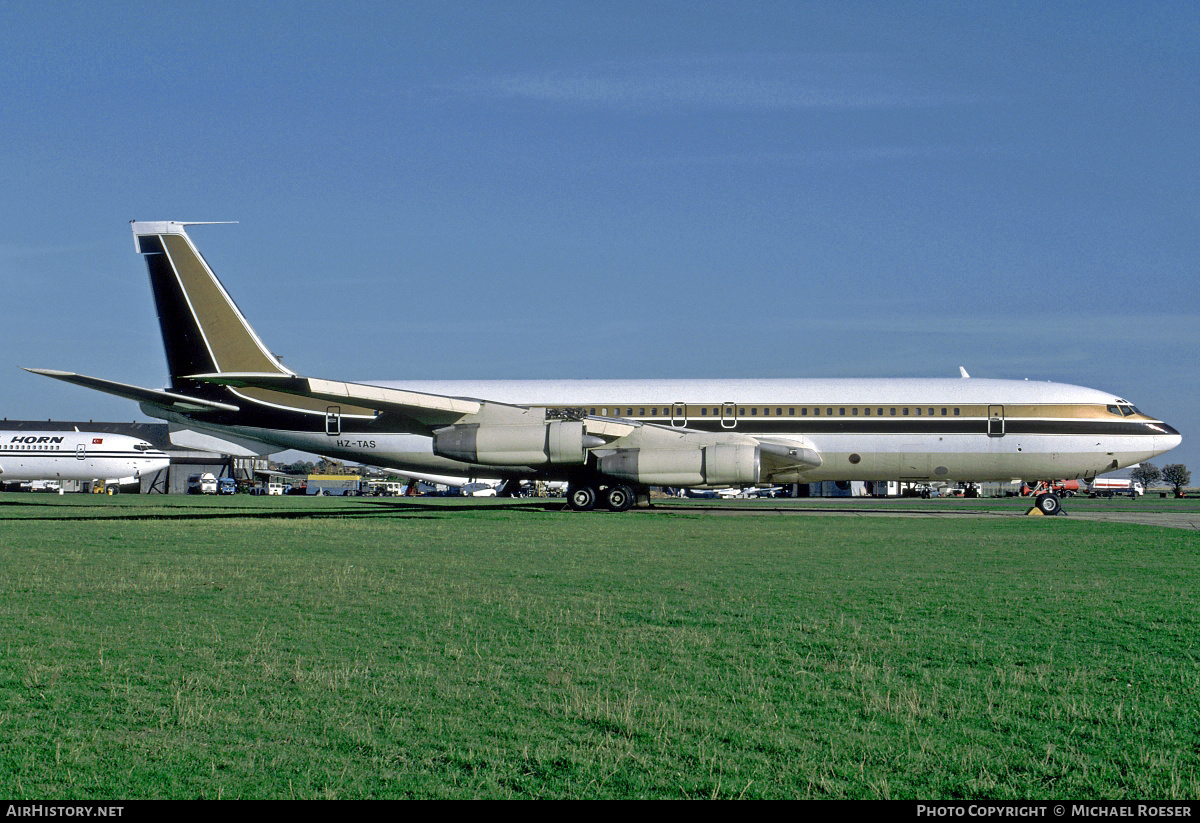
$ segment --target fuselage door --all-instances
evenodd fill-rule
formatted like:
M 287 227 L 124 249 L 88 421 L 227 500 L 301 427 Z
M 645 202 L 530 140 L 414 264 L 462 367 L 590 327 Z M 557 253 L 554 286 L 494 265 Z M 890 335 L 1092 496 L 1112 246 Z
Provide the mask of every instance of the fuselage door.
M 687 425 L 686 406 L 683 402 L 677 402 L 671 405 L 671 425 L 675 427 L 683 427 Z
M 332 436 L 339 436 L 341 433 L 341 421 L 340 406 L 328 406 L 325 420 L 325 426 L 327 435 Z
M 990 405 L 988 409 L 987 433 L 989 437 L 1003 437 L 1005 432 L 1004 408 L 1000 405 Z
M 76 448 L 76 459 L 81 460 L 86 459 L 87 455 L 87 449 L 86 444 L 80 443 Z
M 735 428 L 737 424 L 737 420 L 736 407 L 734 403 L 731 402 L 722 404 L 721 411 L 721 423 L 722 427 L 729 429 Z

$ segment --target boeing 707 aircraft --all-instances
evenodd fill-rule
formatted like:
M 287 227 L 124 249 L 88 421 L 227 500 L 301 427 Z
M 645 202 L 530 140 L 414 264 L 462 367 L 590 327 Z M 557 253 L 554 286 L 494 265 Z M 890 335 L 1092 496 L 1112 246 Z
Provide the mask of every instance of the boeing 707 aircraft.
M 171 422 L 173 442 L 190 445 L 204 442 L 233 454 L 249 455 L 296 449 L 418 474 L 568 481 L 572 508 L 626 510 L 652 486 L 708 488 L 832 480 L 977 481 L 1042 480 L 1089 477 L 1152 458 L 1181 443 L 1178 431 L 1111 393 L 1067 384 L 971 378 L 936 379 L 598 380 L 346 382 L 299 375 L 273 355 L 247 321 L 186 233 L 187 222 L 132 222 L 135 246 L 148 268 L 172 382 L 166 389 L 149 389 L 64 371 L 29 369 L 34 372 L 138 401 L 145 414 Z M 1059 499 L 1048 492 L 1037 499 L 1043 512 L 1057 513 Z

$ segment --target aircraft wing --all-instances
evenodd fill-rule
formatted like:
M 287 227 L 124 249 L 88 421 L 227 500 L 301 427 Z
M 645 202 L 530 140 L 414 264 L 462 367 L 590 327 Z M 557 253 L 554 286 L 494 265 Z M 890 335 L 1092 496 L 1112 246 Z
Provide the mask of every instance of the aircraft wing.
M 417 424 L 414 428 L 428 431 L 460 422 L 467 417 L 498 422 L 505 418 L 512 421 L 530 411 L 526 407 L 469 398 L 459 398 L 370 385 L 275 373 L 222 373 L 189 375 L 188 379 L 240 388 L 257 388 L 367 408 Z M 617 440 L 625 447 L 641 446 L 670 448 L 683 436 L 700 434 L 694 431 L 623 419 L 585 416 L 583 420 L 588 435 L 615 445 Z M 787 439 L 758 439 L 764 479 L 785 482 L 823 464 L 820 455 L 809 442 Z
M 469 416 L 476 415 L 494 420 L 505 415 L 512 419 L 528 412 L 528 408 L 497 402 L 409 391 L 378 386 L 272 373 L 222 373 L 189 375 L 187 379 L 239 388 L 256 388 L 367 408 L 413 424 L 413 432 L 429 432 L 437 428 L 454 424 Z M 624 436 L 639 428 L 642 424 L 621 419 L 588 417 L 584 420 L 587 433 L 609 442 Z
M 182 412 L 219 411 L 239 411 L 239 407 L 235 405 L 206 399 L 198 398 L 164 390 L 145 388 L 99 378 L 86 376 L 64 371 L 45 369 L 25 368 L 29 372 L 50 377 L 128 399 Z
M 496 422 L 516 422 L 530 412 L 528 408 L 483 400 L 445 396 L 370 385 L 304 377 L 288 374 L 255 372 L 221 373 L 190 375 L 187 379 L 239 388 L 260 389 L 371 409 L 406 422 L 415 433 L 453 425 L 468 417 Z M 58 370 L 28 369 L 28 371 L 163 408 L 184 412 L 239 411 L 236 405 L 155 389 L 150 389 Z M 763 479 L 774 482 L 797 482 L 802 474 L 823 464 L 822 457 L 809 441 L 779 438 L 753 438 L 732 434 L 704 436 L 708 439 L 758 442 Z M 582 417 L 587 436 L 622 447 L 675 448 L 681 438 L 698 436 L 701 432 L 620 418 Z

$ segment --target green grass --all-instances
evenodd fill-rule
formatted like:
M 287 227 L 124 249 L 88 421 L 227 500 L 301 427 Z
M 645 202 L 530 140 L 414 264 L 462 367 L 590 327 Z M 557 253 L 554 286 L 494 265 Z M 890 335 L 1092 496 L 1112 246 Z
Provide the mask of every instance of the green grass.
M 1200 668 L 1197 661 L 1200 539 L 1195 532 L 1057 518 L 716 517 L 690 512 L 571 515 L 536 502 L 42 496 L 8 494 L 0 496 L 0 792 L 8 798 L 274 797 L 642 797 L 1197 798 L 1200 794 Z

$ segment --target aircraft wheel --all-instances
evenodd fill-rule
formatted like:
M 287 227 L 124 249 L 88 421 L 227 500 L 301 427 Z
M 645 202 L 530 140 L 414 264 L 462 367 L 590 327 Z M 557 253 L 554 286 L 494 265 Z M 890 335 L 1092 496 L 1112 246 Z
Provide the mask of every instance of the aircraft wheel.
M 624 485 L 617 485 L 608 487 L 605 494 L 605 504 L 611 511 L 618 512 L 628 511 L 633 505 L 636 499 L 633 489 Z
M 593 509 L 596 503 L 597 497 L 596 489 L 593 486 L 583 485 L 571 487 L 568 493 L 569 506 L 576 511 L 588 511 Z
M 1057 495 L 1050 493 L 1045 493 L 1037 496 L 1035 506 L 1046 515 L 1057 515 L 1061 509 L 1061 504 Z

